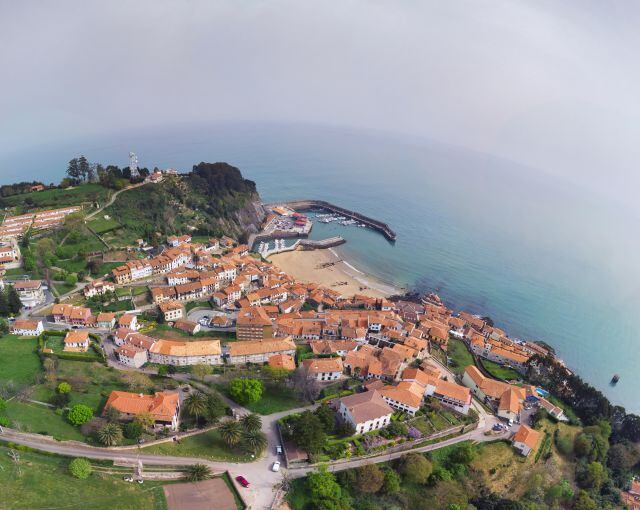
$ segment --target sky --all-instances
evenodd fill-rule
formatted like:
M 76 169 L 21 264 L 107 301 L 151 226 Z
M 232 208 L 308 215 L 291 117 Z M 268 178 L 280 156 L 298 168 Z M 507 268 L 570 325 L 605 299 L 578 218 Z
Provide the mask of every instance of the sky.
M 21 154 L 81 137 L 98 137 L 119 132 L 196 123 L 228 121 L 307 123 L 380 130 L 423 137 L 507 158 L 613 199 L 640 213 L 634 194 L 640 180 L 636 168 L 640 153 L 640 103 L 637 99 L 640 70 L 637 50 L 640 46 L 640 3 L 625 1 L 522 1 L 360 0 L 322 1 L 276 0 L 202 0 L 70 1 L 0 0 L 0 181 L 4 165 L 19 164 Z

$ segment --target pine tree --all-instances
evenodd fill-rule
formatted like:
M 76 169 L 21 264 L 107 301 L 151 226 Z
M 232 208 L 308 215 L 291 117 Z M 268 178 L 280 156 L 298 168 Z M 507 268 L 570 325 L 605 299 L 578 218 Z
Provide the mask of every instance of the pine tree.
M 22 304 L 20 300 L 19 296 L 17 292 L 13 286 L 10 286 L 8 291 L 7 300 L 9 312 L 13 314 L 18 314 L 22 308 Z
M 68 167 L 66 172 L 70 179 L 74 181 L 75 183 L 79 182 L 81 175 L 79 165 L 79 161 L 77 158 L 73 158 L 73 159 L 69 161 Z
M 0 291 L 0 316 L 5 317 L 9 316 L 9 309 L 7 297 L 7 289 Z

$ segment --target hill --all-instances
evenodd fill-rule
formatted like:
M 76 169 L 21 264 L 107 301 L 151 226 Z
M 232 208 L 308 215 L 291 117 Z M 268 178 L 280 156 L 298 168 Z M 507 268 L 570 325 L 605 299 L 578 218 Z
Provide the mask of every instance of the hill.
M 265 215 L 254 182 L 243 178 L 239 169 L 226 163 L 202 163 L 196 164 L 190 173 L 165 176 L 162 182 L 147 185 L 121 193 L 114 202 L 103 212 L 120 223 L 128 234 L 150 240 L 158 233 L 162 236 L 181 233 L 206 236 L 220 236 L 225 234 L 243 238 L 249 233 L 257 231 Z

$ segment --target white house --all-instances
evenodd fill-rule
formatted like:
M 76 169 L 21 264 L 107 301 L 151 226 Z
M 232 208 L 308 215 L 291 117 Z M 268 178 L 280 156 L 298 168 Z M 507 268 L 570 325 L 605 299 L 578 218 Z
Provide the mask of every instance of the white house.
M 149 349 L 149 360 L 154 363 L 178 366 L 183 366 L 199 364 L 218 365 L 222 363 L 222 354 L 220 340 L 192 341 L 182 341 L 162 340 L 162 339 L 155 342 Z
M 372 390 L 361 393 L 358 393 L 341 398 L 338 413 L 343 420 L 351 424 L 359 435 L 360 434 L 386 427 L 390 423 L 393 410 L 376 390 Z
M 336 357 L 334 358 L 325 358 L 307 359 L 303 360 L 303 365 L 307 372 L 307 376 L 322 382 L 327 381 L 331 381 L 339 379 L 342 375 L 344 369 L 341 357 Z
M 530 452 L 536 449 L 540 440 L 541 433 L 525 425 L 522 424 L 512 439 L 513 445 L 523 456 L 528 456 Z
M 45 302 L 45 298 L 42 280 L 25 280 L 21 281 L 17 281 L 12 285 L 17 292 L 21 302 L 26 308 L 32 308 Z
M 40 320 L 16 320 L 11 327 L 11 333 L 15 335 L 24 336 L 38 336 L 44 331 L 43 322 Z
M 126 344 L 117 348 L 115 352 L 120 362 L 125 365 L 138 368 L 148 362 L 148 354 L 146 349 Z

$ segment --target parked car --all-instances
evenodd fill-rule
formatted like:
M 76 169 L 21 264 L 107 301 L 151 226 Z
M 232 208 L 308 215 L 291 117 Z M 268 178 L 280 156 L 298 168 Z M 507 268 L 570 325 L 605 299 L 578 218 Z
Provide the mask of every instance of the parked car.
M 272 468 L 271 468 L 273 472 L 278 472 L 280 469 L 280 463 L 279 461 L 275 461 L 272 466 Z
M 133 477 L 129 476 L 123 476 L 123 480 L 127 482 L 133 482 Z
M 281 445 L 277 445 L 276 448 L 276 454 L 280 455 L 283 454 L 283 447 Z
M 243 476 L 240 475 L 236 477 L 236 481 L 241 485 L 246 488 L 247 488 L 251 485 L 250 484 Z

